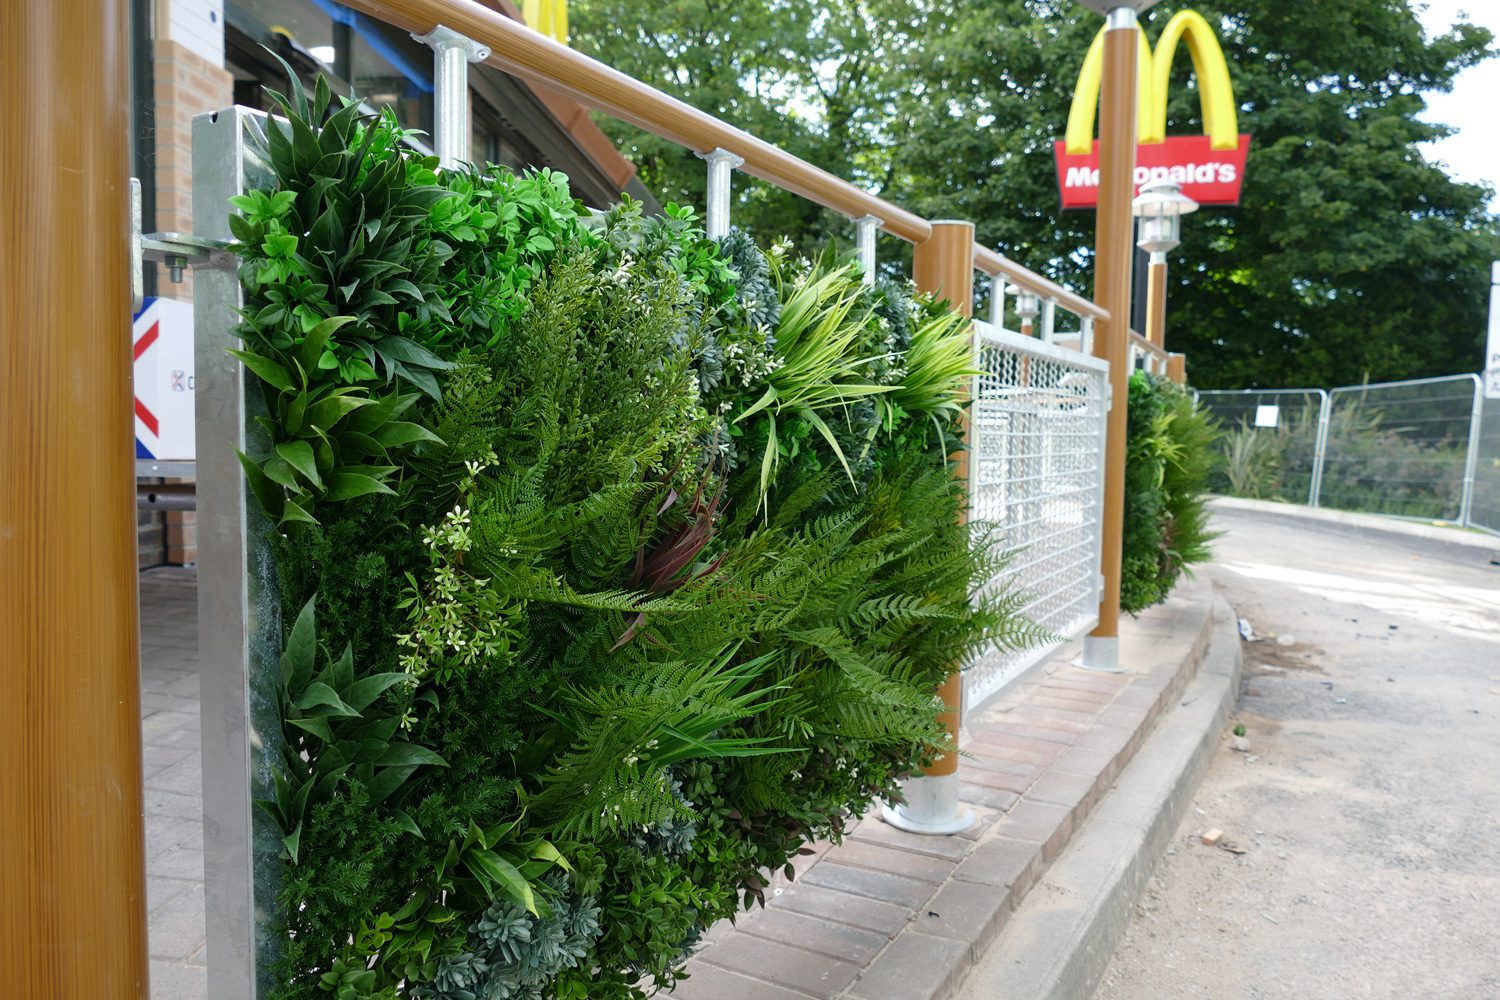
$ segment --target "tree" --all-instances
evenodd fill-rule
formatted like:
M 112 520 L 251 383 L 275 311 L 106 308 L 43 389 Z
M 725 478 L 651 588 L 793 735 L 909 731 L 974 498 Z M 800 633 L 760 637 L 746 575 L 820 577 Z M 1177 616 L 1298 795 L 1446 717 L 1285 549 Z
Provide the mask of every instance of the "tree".
M 1192 5 L 1218 27 L 1240 106 L 1240 128 L 1254 136 L 1241 206 L 1203 210 L 1188 220 L 1170 274 L 1168 347 L 1188 352 L 1194 382 L 1202 386 L 1326 385 L 1473 370 L 1480 355 L 1489 261 L 1500 256 L 1500 225 L 1485 209 L 1486 189 L 1455 182 L 1423 157 L 1418 145 L 1447 131 L 1417 120 L 1425 93 L 1448 88 L 1456 72 L 1493 54 L 1489 32 L 1463 22 L 1437 38 L 1425 38 L 1407 0 L 1329 0 L 1316 4 L 1255 0 L 1233 4 L 1168 0 L 1142 17 L 1150 39 L 1176 10 Z M 720 9 L 712 0 L 690 0 L 666 7 L 626 6 L 618 0 L 580 0 L 581 47 L 730 121 L 927 216 L 973 218 L 981 241 L 1082 290 L 1091 287 L 1093 215 L 1060 212 L 1051 151 L 1064 126 L 1079 66 L 1100 19 L 1065 0 L 969 0 L 958 6 L 927 0 L 835 0 L 826 8 L 759 0 Z M 831 230 L 824 214 L 743 184 L 735 219 L 767 233 L 787 232 L 806 246 Z M 701 199 L 702 164 L 617 127 L 636 148 L 646 181 L 673 198 Z M 1169 99 L 1169 134 L 1198 132 L 1197 96 L 1187 57 L 1178 58 Z

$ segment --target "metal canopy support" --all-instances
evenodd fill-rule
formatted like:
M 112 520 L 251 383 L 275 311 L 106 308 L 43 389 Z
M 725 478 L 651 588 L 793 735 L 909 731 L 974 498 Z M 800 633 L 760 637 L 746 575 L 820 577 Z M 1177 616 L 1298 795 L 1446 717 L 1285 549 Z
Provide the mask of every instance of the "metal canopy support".
M 722 148 L 716 148 L 699 156 L 707 162 L 708 168 L 706 206 L 706 235 L 711 239 L 720 239 L 729 232 L 732 172 L 745 162 L 743 157 Z
M 270 528 L 250 497 L 235 451 L 257 454 L 267 446 L 255 417 L 262 399 L 227 348 L 242 346 L 232 333 L 242 299 L 236 269 L 209 264 L 195 269 L 195 362 L 198 386 L 196 410 L 199 567 L 199 604 L 208 992 L 216 1000 L 252 1000 L 270 984 L 264 947 L 270 942 L 257 926 L 273 912 L 274 874 L 281 847 L 275 824 L 256 815 L 251 799 L 274 796 L 269 766 L 277 751 L 279 728 L 270 683 L 280 648 L 279 596 L 270 549 Z M 261 157 L 267 120 L 261 113 L 238 107 L 196 117 L 193 123 L 193 226 L 198 238 L 230 240 L 226 208 L 231 196 L 274 183 L 269 166 Z
M 489 57 L 491 48 L 441 24 L 425 35 L 412 34 L 413 38 L 430 46 L 434 51 L 434 145 L 442 168 L 449 169 L 471 162 L 472 130 L 470 116 L 468 70 L 469 62 L 481 62 Z
M 863 272 L 863 282 L 867 285 L 873 285 L 876 279 L 877 256 L 876 251 L 876 240 L 881 220 L 872 214 L 854 220 L 856 227 L 856 243 L 857 253 Z

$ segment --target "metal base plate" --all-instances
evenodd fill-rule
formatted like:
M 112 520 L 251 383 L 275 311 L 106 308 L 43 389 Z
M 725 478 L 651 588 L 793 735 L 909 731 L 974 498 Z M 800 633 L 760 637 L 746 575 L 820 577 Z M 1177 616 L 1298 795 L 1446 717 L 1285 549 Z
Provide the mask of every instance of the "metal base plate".
M 915 819 L 905 814 L 900 806 L 883 805 L 881 815 L 885 822 L 899 829 L 909 832 L 927 835 L 950 835 L 960 833 L 972 826 L 977 817 L 973 810 L 965 806 L 960 806 L 956 815 L 945 820 L 932 822 Z

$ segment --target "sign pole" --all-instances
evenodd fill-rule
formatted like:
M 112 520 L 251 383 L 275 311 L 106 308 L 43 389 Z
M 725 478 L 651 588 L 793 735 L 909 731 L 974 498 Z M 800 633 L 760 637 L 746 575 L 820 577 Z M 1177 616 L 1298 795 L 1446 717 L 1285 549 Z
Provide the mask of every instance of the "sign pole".
M 0 92 L 14 95 L 0 142 L 0 228 L 6 249 L 0 256 L 0 486 L 0 677 L 10 709 L 0 731 L 0 954 L 8 997 L 49 1000 L 91 997 L 142 1000 L 148 997 L 134 461 L 132 444 L 129 101 L 127 65 L 128 5 L 121 0 L 8 0 L 0 5 Z
M 1109 364 L 1110 395 L 1102 520 L 1101 588 L 1097 627 L 1085 638 L 1081 665 L 1094 669 L 1118 672 L 1120 598 L 1124 509 L 1128 382 L 1130 367 L 1128 329 L 1131 300 L 1131 266 L 1134 252 L 1132 203 L 1135 152 L 1137 51 L 1140 41 L 1137 12 L 1133 6 L 1117 6 L 1107 12 L 1103 46 L 1099 150 L 1100 172 L 1094 298 L 1110 315 L 1097 323 L 1093 347 L 1095 355 Z

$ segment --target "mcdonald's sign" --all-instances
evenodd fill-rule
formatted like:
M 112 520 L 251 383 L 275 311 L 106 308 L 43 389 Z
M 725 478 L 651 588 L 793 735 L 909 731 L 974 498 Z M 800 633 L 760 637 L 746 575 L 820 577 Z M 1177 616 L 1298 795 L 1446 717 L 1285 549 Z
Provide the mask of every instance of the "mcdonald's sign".
M 1185 9 L 1172 16 L 1159 38 L 1153 55 L 1142 31 L 1139 35 L 1137 102 L 1138 141 L 1134 182 L 1136 187 L 1151 180 L 1168 179 L 1178 183 L 1186 195 L 1203 205 L 1233 205 L 1239 202 L 1250 138 L 1238 133 L 1237 112 L 1227 65 L 1213 27 L 1199 14 Z M 1102 77 L 1104 29 L 1100 30 L 1091 44 L 1078 77 L 1064 139 L 1055 143 L 1056 172 L 1064 210 L 1097 206 L 1099 171 L 1098 144 L 1093 135 Z M 1166 136 L 1166 103 L 1173 61 L 1179 42 L 1186 42 L 1196 76 L 1201 100 L 1204 136 Z
M 568 15 L 567 0 L 523 0 L 522 15 L 526 25 L 564 45 L 568 44 Z

